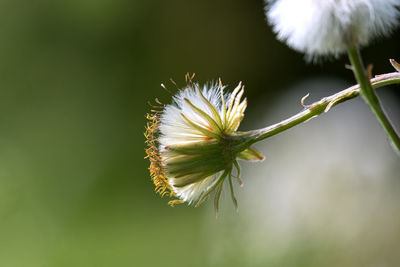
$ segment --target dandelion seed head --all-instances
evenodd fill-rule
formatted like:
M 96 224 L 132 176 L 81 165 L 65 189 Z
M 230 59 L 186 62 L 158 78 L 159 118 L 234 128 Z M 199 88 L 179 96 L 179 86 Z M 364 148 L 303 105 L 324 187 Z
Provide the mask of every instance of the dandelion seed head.
M 290 47 L 297 51 L 305 53 L 306 59 L 312 60 L 321 56 L 332 56 L 336 57 L 346 51 L 348 45 L 351 44 L 365 46 L 374 38 L 389 35 L 399 24 L 399 13 L 400 0 L 274 0 L 265 0 L 266 6 L 266 14 L 267 18 L 279 40 L 283 41 Z

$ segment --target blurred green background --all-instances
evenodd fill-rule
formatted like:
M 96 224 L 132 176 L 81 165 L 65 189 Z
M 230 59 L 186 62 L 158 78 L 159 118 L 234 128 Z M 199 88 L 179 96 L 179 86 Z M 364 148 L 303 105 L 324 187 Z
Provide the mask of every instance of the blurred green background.
M 229 201 L 224 201 L 221 217 L 217 221 L 210 200 L 197 209 L 183 205 L 173 208 L 167 207 L 167 200 L 156 195 L 148 173 L 143 134 L 146 114 L 150 108 L 147 103 L 157 97 L 164 103 L 170 102 L 170 95 L 159 86 L 163 83 L 174 92 L 175 86 L 168 81 L 172 77 L 179 86 L 184 86 L 184 74 L 194 72 L 199 83 L 220 78 L 232 89 L 240 80 L 244 82 L 249 105 L 241 130 L 273 123 L 293 113 L 283 113 L 267 122 L 260 120 L 259 113 L 271 110 L 270 106 L 287 93 L 288 87 L 308 77 L 342 77 L 345 85 L 353 83 L 352 73 L 344 68 L 346 58 L 317 65 L 305 64 L 302 56 L 276 40 L 265 20 L 262 1 L 172 1 L 85 0 L 49 1 L 2 0 L 0 6 L 0 266 L 58 266 L 317 266 L 355 266 L 359 261 L 353 262 L 338 249 L 332 255 L 330 245 L 313 240 L 288 242 L 283 253 L 274 252 L 275 243 L 266 236 L 263 247 L 237 233 L 245 231 L 257 235 L 253 217 L 242 211 L 236 214 Z M 400 39 L 398 30 L 392 37 L 380 41 L 364 50 L 366 62 L 373 62 L 375 73 L 392 71 L 387 58 L 400 58 Z M 400 102 L 400 87 L 384 89 L 397 106 Z M 245 188 L 237 190 L 239 201 L 252 193 Z M 296 111 L 301 109 L 299 102 L 301 95 L 290 98 Z M 400 222 L 396 223 L 390 235 L 400 238 Z M 257 226 L 274 233 L 266 217 L 265 224 Z M 267 164 L 274 153 L 265 150 Z M 399 263 L 396 257 L 382 266 Z M 399 250 L 395 239 L 388 247 Z M 243 249 L 253 247 L 255 255 Z M 386 258 L 378 251 L 374 250 L 378 258 Z M 312 95 L 324 96 L 316 89 Z M 393 219 L 397 222 L 400 217 L 395 212 Z

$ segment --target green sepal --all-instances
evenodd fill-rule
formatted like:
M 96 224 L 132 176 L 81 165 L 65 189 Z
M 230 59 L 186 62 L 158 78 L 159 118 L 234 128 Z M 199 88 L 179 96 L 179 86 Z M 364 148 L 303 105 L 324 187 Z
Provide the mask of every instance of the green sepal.
M 214 184 L 205 192 L 202 195 L 198 201 L 195 205 L 195 207 L 198 207 L 207 197 L 211 192 L 213 192 L 218 185 L 223 182 L 223 181 L 226 177 L 228 175 L 228 171 L 226 169 L 220 176 Z
M 220 138 L 219 135 L 212 132 L 193 122 L 189 119 L 182 113 L 181 114 L 182 118 L 191 126 L 196 129 L 200 132 L 209 137 L 216 138 L 214 139 L 218 139 Z
M 223 184 L 222 180 L 218 182 L 220 183 L 219 184 L 217 190 L 215 194 L 214 201 L 214 206 L 216 215 L 216 219 L 218 217 L 219 207 L 219 202 L 223 186 Z
M 244 160 L 251 161 L 262 161 L 265 159 L 264 155 L 263 155 L 257 150 L 254 148 L 250 147 L 245 150 L 241 152 L 237 155 L 237 158 Z
M 213 114 L 213 116 L 220 130 L 223 130 L 223 124 L 221 120 L 219 112 L 217 110 L 214 105 L 211 104 L 203 94 L 200 89 L 201 88 L 197 87 L 197 90 L 203 101 L 209 108 Z
M 192 109 L 194 111 L 209 123 L 209 125 L 217 134 L 221 133 L 221 129 L 222 130 L 220 126 L 212 117 L 205 112 L 194 105 L 189 99 L 185 98 L 184 99 L 184 100 Z
M 183 144 L 168 146 L 165 147 L 165 151 L 166 150 L 170 152 L 175 152 L 182 155 L 197 155 L 200 153 L 214 153 L 220 151 L 221 151 L 220 143 L 218 141 L 214 140 L 210 140 L 206 142 L 198 142 L 191 144 Z
M 193 183 L 201 181 L 208 177 L 209 177 L 214 174 L 215 174 L 215 170 L 214 172 L 204 173 L 202 173 L 197 175 L 191 174 L 193 175 L 188 175 L 184 177 L 182 177 L 178 180 L 176 182 L 174 185 L 174 187 L 183 187 Z M 177 179 L 176 177 L 175 179 Z

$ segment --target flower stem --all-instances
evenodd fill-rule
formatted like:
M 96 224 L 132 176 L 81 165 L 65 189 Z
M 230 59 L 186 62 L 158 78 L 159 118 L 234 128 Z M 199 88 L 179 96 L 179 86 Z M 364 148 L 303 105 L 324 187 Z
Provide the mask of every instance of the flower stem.
M 400 152 L 400 138 L 391 124 L 389 120 L 383 110 L 372 86 L 370 81 L 367 76 L 368 75 L 364 68 L 362 60 L 358 48 L 354 46 L 348 46 L 348 52 L 349 58 L 352 64 L 352 69 L 355 77 L 360 86 L 361 95 L 376 117 L 388 136 L 397 152 Z
M 360 87 L 358 84 L 327 97 L 325 97 L 318 101 L 306 106 L 304 110 L 283 121 L 261 129 L 244 132 L 236 132 L 236 139 L 246 139 L 246 142 L 241 142 L 236 151 L 241 151 L 253 144 L 284 131 L 306 121 L 318 116 L 323 113 L 328 112 L 333 106 L 356 97 L 360 94 Z M 373 89 L 388 85 L 395 84 L 400 84 L 400 72 L 395 72 L 376 76 L 375 78 L 371 79 L 370 83 Z

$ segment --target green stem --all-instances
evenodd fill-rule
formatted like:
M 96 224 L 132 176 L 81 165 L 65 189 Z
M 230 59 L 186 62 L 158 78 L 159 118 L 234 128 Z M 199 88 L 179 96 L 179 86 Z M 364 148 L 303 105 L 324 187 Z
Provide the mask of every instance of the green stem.
M 398 134 L 397 134 L 383 110 L 377 97 L 374 89 L 371 84 L 364 67 L 362 61 L 358 48 L 354 46 L 348 46 L 348 52 L 349 58 L 351 62 L 354 75 L 361 88 L 360 91 L 362 96 L 365 101 L 369 106 L 372 111 L 390 139 L 393 145 L 399 153 L 400 150 L 400 138 Z
M 354 98 L 360 95 L 360 87 L 358 84 L 327 97 L 325 97 L 318 101 L 310 105 L 306 106 L 304 110 L 283 121 L 261 129 L 244 132 L 238 132 L 234 135 L 238 141 L 238 145 L 235 150 L 239 152 L 247 148 L 251 145 L 262 140 L 277 134 L 315 117 L 330 110 L 334 106 L 340 103 Z M 391 73 L 380 75 L 370 80 L 373 88 L 377 88 L 388 85 L 395 84 L 400 84 L 400 75 L 400 72 Z M 242 139 L 248 140 L 245 142 L 241 142 L 238 140 L 244 140 Z

